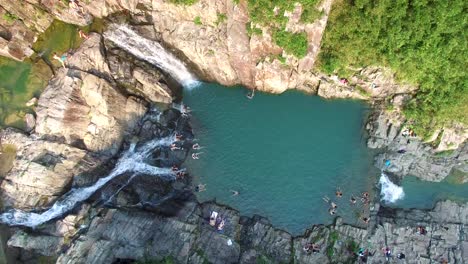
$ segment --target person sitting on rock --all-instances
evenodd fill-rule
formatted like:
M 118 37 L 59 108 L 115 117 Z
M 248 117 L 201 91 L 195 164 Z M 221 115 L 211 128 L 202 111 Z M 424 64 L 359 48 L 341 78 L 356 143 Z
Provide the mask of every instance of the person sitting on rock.
M 225 224 L 225 220 L 223 219 L 222 218 L 217 228 L 218 231 L 223 231 Z
M 389 260 L 391 257 L 391 251 L 389 247 L 386 247 L 382 250 L 384 251 L 384 255 L 387 261 L 389 261 Z
M 86 40 L 89 39 L 89 36 L 81 29 L 78 30 L 79 37 Z
M 308 244 L 304 245 L 303 249 L 306 253 L 310 253 L 311 249 L 312 249 L 312 245 L 314 244 L 311 243 L 306 243 Z
M 396 257 L 399 259 L 405 259 L 405 257 L 406 257 L 404 253 L 398 253 Z
M 64 55 L 60 57 L 56 54 L 58 53 L 53 53 L 53 59 L 58 60 L 60 62 L 64 69 L 66 68 L 65 65 L 66 55 Z
M 171 169 L 174 173 L 175 172 L 178 171 L 178 167 L 175 165 L 173 165 Z
M 170 145 L 170 147 L 171 151 L 178 150 L 182 149 L 179 147 L 174 143 Z
M 319 253 L 320 251 L 320 246 L 317 244 L 312 244 L 312 251 L 315 255 L 315 253 Z
M 418 234 L 422 235 L 426 235 L 427 233 L 426 229 L 422 226 L 418 226 L 417 229 Z
M 363 217 L 362 219 L 365 224 L 368 224 L 370 220 L 370 218 L 368 217 Z

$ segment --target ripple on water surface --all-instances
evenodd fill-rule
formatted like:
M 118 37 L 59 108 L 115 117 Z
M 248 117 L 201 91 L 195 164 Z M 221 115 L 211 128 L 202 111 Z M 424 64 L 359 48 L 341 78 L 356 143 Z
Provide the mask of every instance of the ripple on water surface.
M 362 127 L 367 109 L 365 104 L 356 101 L 344 100 L 327 101 L 315 96 L 308 96 L 295 92 L 289 92 L 282 95 L 273 95 L 258 93 L 251 101 L 246 98 L 244 89 L 236 88 L 226 88 L 212 84 L 206 84 L 194 90 L 187 91 L 183 99 L 193 110 L 192 117 L 195 134 L 203 148 L 199 160 L 188 160 L 187 165 L 197 181 L 206 184 L 207 191 L 198 194 L 201 200 L 207 200 L 215 198 L 220 202 L 228 204 L 241 211 L 243 215 L 259 214 L 267 217 L 276 225 L 296 234 L 302 233 L 304 229 L 318 223 L 330 223 L 332 219 L 328 212 L 328 206 L 321 198 L 327 195 L 334 200 L 335 187 L 341 187 L 345 196 L 338 201 L 338 214 L 343 216 L 350 222 L 357 221 L 356 217 L 363 209 L 358 206 L 350 206 L 349 199 L 351 194 L 357 195 L 366 190 L 370 189 L 377 173 L 372 168 L 371 163 L 372 155 L 366 147 L 362 131 Z M 230 190 L 239 190 L 240 196 L 231 196 Z

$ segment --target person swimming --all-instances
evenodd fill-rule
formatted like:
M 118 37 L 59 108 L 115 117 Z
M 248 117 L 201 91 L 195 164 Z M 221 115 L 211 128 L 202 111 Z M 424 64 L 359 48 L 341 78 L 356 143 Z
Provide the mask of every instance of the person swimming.
M 336 214 L 336 210 L 333 208 L 329 208 L 329 214 L 331 215 L 335 215 Z
M 246 97 L 249 99 L 253 99 L 253 98 L 255 94 L 255 89 L 252 90 L 252 91 L 248 93 Z
M 370 218 L 368 217 L 362 217 L 362 221 L 366 224 L 368 224 L 370 220 Z
M 330 203 L 331 207 L 331 208 L 336 209 L 337 209 L 337 204 L 333 202 Z
M 198 150 L 202 147 L 197 143 L 196 143 L 191 147 L 193 148 L 191 149 Z
M 201 192 L 206 191 L 206 184 L 200 184 L 202 183 L 198 184 L 195 188 L 196 193 L 197 192 Z
M 239 194 L 239 192 L 235 190 L 230 190 L 232 194 L 232 196 L 238 196 Z
M 340 198 L 344 195 L 343 194 L 340 188 L 337 188 L 336 193 L 335 193 L 338 198 Z
M 352 195 L 350 199 L 351 204 L 356 204 L 357 201 L 355 197 Z
M 192 159 L 196 159 L 195 160 L 199 159 L 199 154 L 202 154 L 200 153 L 193 153 L 192 155 Z

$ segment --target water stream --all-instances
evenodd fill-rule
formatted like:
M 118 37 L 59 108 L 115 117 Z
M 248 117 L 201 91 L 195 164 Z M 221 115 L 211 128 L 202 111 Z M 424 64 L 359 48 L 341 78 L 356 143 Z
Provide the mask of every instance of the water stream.
M 0 222 L 10 225 L 19 225 L 31 227 L 35 227 L 50 220 L 61 216 L 74 208 L 79 203 L 89 198 L 94 193 L 107 183 L 116 177 L 126 172 L 140 173 L 147 175 L 151 175 L 169 180 L 175 180 L 175 175 L 171 168 L 159 168 L 145 163 L 145 159 L 149 157 L 154 149 L 159 147 L 168 146 L 175 140 L 174 136 L 153 140 L 138 148 L 133 145 L 122 155 L 117 164 L 110 174 L 100 179 L 92 185 L 87 187 L 73 189 L 65 194 L 49 209 L 41 213 L 29 212 L 13 209 L 0 215 Z
M 119 47 L 125 50 L 138 58 L 148 62 L 156 66 L 177 80 L 182 85 L 187 88 L 193 87 L 198 85 L 198 81 L 181 61 L 163 47 L 157 42 L 145 38 L 139 35 L 127 25 L 114 25 L 103 35 L 109 40 Z

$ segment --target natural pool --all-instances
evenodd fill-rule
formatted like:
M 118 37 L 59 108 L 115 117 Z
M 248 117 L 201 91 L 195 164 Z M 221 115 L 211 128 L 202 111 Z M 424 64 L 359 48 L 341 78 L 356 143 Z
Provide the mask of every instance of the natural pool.
M 188 159 L 186 165 L 194 176 L 196 182 L 206 184 L 207 191 L 199 193 L 200 200 L 213 199 L 232 206 L 245 215 L 259 214 L 268 217 L 273 224 L 296 234 L 302 233 L 306 228 L 318 223 L 330 223 L 333 218 L 328 212 L 328 205 L 321 199 L 326 195 L 339 203 L 338 214 L 351 223 L 358 221 L 357 216 L 362 213 L 362 206 L 351 206 L 349 200 L 351 194 L 358 195 L 362 192 L 372 189 L 377 173 L 372 166 L 372 155 L 366 147 L 362 129 L 368 109 L 366 105 L 358 101 L 344 100 L 327 101 L 315 96 L 306 96 L 297 92 L 289 92 L 282 95 L 273 95 L 258 93 L 251 101 L 245 97 L 246 89 L 234 88 L 224 88 L 214 84 L 205 84 L 186 93 L 183 100 L 192 110 L 192 121 L 196 137 L 202 148 L 199 160 Z M 344 198 L 335 199 L 335 189 L 340 186 L 344 193 Z M 240 191 L 239 196 L 232 196 L 230 190 Z

